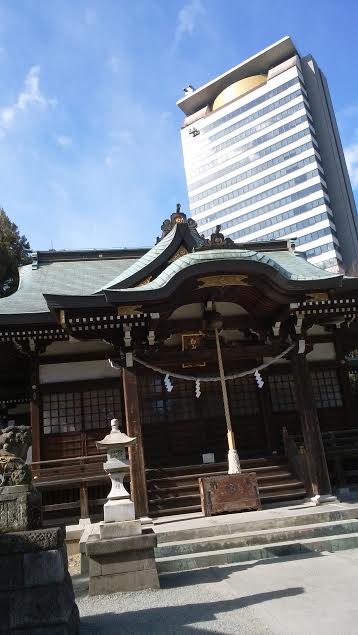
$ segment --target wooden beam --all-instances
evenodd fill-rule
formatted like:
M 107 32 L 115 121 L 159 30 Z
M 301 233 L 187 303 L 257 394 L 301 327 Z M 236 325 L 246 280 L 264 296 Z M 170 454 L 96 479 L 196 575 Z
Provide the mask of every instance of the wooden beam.
M 159 320 L 157 327 L 158 332 L 162 331 L 172 333 L 179 333 L 192 332 L 203 329 L 203 318 L 189 318 L 187 319 L 177 319 Z M 248 328 L 259 328 L 265 325 L 265 320 L 258 319 L 249 315 L 238 315 L 236 316 L 225 316 L 222 318 L 223 322 L 223 328 L 228 329 L 245 330 Z
M 131 497 L 134 503 L 136 516 L 138 518 L 148 516 L 148 500 L 145 469 L 145 465 L 141 424 L 137 377 L 134 369 L 123 368 L 123 385 L 125 412 L 126 423 L 128 436 L 136 437 L 137 441 L 134 446 L 129 447 L 130 477 L 131 485 Z
M 332 491 L 320 428 L 319 422 L 310 375 L 308 363 L 305 354 L 298 354 L 296 350 L 291 354 L 292 366 L 292 370 L 296 388 L 297 404 L 301 422 L 309 469 L 312 491 L 309 493 L 313 496 L 319 495 L 320 496 L 331 495 Z
M 162 364 L 165 368 L 166 364 L 181 367 L 183 363 L 198 362 L 212 362 L 216 363 L 217 357 L 215 348 L 206 348 L 202 347 L 196 350 L 179 351 L 177 350 L 161 350 L 157 352 L 152 351 L 150 355 L 138 352 L 138 357 L 151 364 L 159 366 Z M 264 356 L 270 357 L 274 357 L 284 350 L 288 344 L 277 343 L 277 345 L 268 345 L 252 342 L 245 344 L 240 343 L 236 346 L 222 348 L 222 354 L 224 362 L 235 362 L 245 360 L 260 359 Z

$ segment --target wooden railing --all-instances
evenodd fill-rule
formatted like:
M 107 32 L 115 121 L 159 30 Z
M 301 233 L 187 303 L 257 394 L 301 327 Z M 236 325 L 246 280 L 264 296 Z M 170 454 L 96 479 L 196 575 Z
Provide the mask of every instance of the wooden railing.
M 104 484 L 109 480 L 102 467 L 106 454 L 98 454 L 91 456 L 84 456 L 35 462 L 31 464 L 33 475 L 34 483 L 39 490 L 43 492 L 43 512 L 46 519 L 47 514 L 65 513 L 79 509 L 81 518 L 88 518 L 90 513 L 90 507 L 97 507 L 105 502 L 104 497 L 89 499 L 88 487 Z M 62 491 L 62 496 L 58 493 Z
M 300 479 L 304 485 L 308 496 L 314 496 L 314 489 L 310 472 L 305 448 L 303 444 L 297 444 L 295 438 L 288 434 L 287 428 L 284 426 L 282 431 L 284 450 L 290 466 L 296 477 Z
M 354 429 L 336 430 L 322 432 L 322 438 L 331 479 L 333 485 L 340 488 L 345 487 L 351 484 L 358 482 L 358 428 Z M 297 453 L 303 445 L 303 437 L 299 435 L 288 435 L 284 428 L 283 437 L 285 449 L 288 458 L 292 457 L 292 461 L 295 461 Z
M 332 475 L 332 479 L 337 487 L 343 488 L 354 483 L 358 483 L 358 429 L 350 429 L 348 430 L 332 431 L 323 433 L 322 436 L 327 458 L 328 466 Z

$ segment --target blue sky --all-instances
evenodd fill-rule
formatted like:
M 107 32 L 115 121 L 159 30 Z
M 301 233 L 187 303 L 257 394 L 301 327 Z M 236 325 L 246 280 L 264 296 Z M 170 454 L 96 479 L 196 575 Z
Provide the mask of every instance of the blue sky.
M 0 59 L 1 81 L 0 104 L 0 203 L 30 241 L 33 249 L 140 246 L 151 245 L 160 231 L 160 225 L 180 201 L 187 210 L 187 197 L 179 133 L 183 115 L 175 103 L 188 83 L 199 86 L 286 35 L 291 35 L 301 54 L 312 53 L 327 76 L 354 186 L 358 189 L 358 95 L 357 64 L 358 3 L 354 0 L 302 0 L 298 3 L 291 0 L 78 0 L 0 0 Z

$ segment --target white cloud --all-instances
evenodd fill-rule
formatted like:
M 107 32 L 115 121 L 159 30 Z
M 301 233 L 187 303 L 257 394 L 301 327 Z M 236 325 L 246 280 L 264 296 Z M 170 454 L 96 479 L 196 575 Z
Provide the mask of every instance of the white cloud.
M 358 188 L 358 139 L 347 147 L 346 147 L 344 151 L 348 170 L 351 180 L 353 188 Z
M 62 148 L 68 147 L 68 146 L 72 145 L 72 138 L 69 136 L 61 134 L 55 134 L 54 137 L 56 144 Z
M 177 47 L 183 36 L 192 34 L 196 25 L 198 18 L 202 17 L 206 12 L 201 0 L 189 0 L 189 2 L 182 7 L 178 14 L 174 41 L 173 50 Z
M 19 94 L 15 103 L 11 105 L 0 109 L 0 129 L 4 130 L 10 127 L 16 117 L 20 112 L 24 112 L 34 105 L 37 105 L 44 109 L 49 106 L 53 106 L 57 103 L 55 100 L 46 98 L 41 92 L 39 87 L 40 73 L 40 66 L 36 65 L 31 67 L 24 81 L 24 89 Z

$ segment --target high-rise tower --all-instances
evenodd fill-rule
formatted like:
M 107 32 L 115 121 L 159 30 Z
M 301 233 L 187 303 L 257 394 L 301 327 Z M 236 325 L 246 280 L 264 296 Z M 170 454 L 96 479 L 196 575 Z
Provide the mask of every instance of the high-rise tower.
M 196 90 L 190 86 L 177 105 L 186 113 L 181 133 L 191 216 L 197 221 L 201 233 L 209 235 L 219 223 L 222 232 L 238 242 L 276 239 L 295 237 L 296 251 L 304 252 L 308 260 L 321 267 L 334 271 L 344 268 L 348 272 L 358 264 L 358 217 L 326 79 L 311 55 L 301 57 L 289 37 L 286 37 Z

